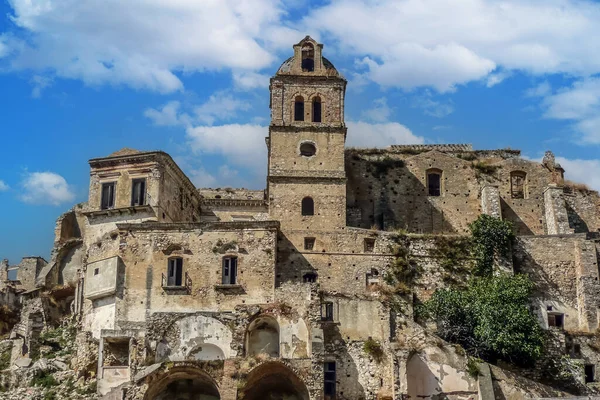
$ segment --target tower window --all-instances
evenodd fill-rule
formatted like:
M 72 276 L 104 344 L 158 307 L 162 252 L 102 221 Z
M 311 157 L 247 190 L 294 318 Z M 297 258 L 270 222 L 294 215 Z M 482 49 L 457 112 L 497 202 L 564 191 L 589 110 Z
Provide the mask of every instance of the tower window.
M 336 362 L 324 362 L 324 393 L 327 399 L 334 399 L 336 394 Z
M 436 197 L 441 195 L 441 184 L 442 170 L 428 170 L 427 175 L 427 179 L 428 195 Z
M 305 43 L 302 48 L 302 72 L 314 72 L 314 46 L 310 43 Z
M 103 183 L 101 191 L 101 209 L 110 209 L 114 208 L 115 204 L 115 182 L 108 183 Z
M 322 105 L 320 97 L 316 97 L 313 99 L 312 106 L 312 121 L 314 122 L 318 122 L 318 123 L 322 122 Z
M 304 100 L 302 96 L 298 96 L 295 98 L 294 107 L 294 121 L 304 121 Z
M 316 153 L 316 147 L 313 143 L 307 142 L 305 142 L 301 144 L 300 149 L 300 153 L 302 156 L 311 157 L 315 155 Z
M 140 179 L 132 179 L 132 194 L 131 205 L 134 206 L 144 205 L 146 197 L 146 178 Z
M 306 197 L 302 199 L 301 208 L 301 214 L 304 216 L 310 216 L 314 215 L 314 200 L 310 197 Z
M 167 286 L 182 286 L 182 280 L 183 272 L 182 274 L 183 262 L 183 258 L 170 258 L 168 261 L 167 282 Z
M 233 285 L 237 283 L 237 257 L 223 257 L 222 280 L 222 284 L 227 285 Z
M 513 171 L 510 176 L 511 180 L 511 197 L 514 199 L 525 199 L 525 191 L 526 173 L 519 171 Z

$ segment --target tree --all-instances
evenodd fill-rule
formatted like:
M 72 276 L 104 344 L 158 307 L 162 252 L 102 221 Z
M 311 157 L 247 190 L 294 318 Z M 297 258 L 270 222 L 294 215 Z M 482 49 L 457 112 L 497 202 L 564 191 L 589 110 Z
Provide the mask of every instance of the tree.
M 493 270 L 494 261 L 496 257 L 506 256 L 510 248 L 511 243 L 514 238 L 512 223 L 489 215 L 482 214 L 474 222 L 469 225 L 474 246 L 474 255 L 476 259 L 476 263 L 474 273 L 479 276 L 488 276 L 492 274 Z

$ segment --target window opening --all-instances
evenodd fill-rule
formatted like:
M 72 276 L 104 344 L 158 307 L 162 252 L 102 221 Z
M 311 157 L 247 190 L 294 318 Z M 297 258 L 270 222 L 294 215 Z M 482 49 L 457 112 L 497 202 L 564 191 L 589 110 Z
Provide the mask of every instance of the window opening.
M 145 177 L 140 179 L 132 179 L 132 193 L 131 206 L 137 206 L 144 205 L 146 198 L 146 181 Z
M 560 313 L 548 313 L 548 326 L 551 327 L 561 328 L 562 329 L 564 325 L 564 314 Z
M 304 250 L 314 250 L 315 240 L 316 239 L 311 237 L 307 237 L 305 238 L 304 239 Z
M 302 199 L 301 208 L 301 214 L 304 216 L 310 216 L 314 215 L 314 200 L 310 197 L 306 197 Z
M 302 48 L 302 68 L 303 72 L 314 72 L 314 46 L 310 43 L 305 43 Z
M 298 96 L 295 98 L 294 107 L 294 121 L 304 121 L 304 101 L 302 96 Z
M 115 202 L 115 182 L 108 183 L 103 183 L 101 191 L 102 191 L 101 196 L 101 209 L 110 209 L 114 208 Z
M 312 106 L 312 121 L 318 123 L 322 122 L 322 105 L 320 97 L 316 97 L 313 99 Z
M 310 272 L 303 275 L 303 282 L 306 283 L 314 283 L 316 282 L 318 277 L 316 273 Z
M 585 383 L 590 383 L 595 381 L 594 376 L 595 369 L 593 364 L 588 364 L 584 366 L 585 370 Z
M 428 192 L 429 196 L 440 196 L 441 194 L 441 174 L 438 172 L 429 172 L 427 175 Z
M 375 239 L 369 238 L 365 238 L 364 241 L 364 252 L 373 252 L 374 250 L 375 243 Z
M 379 284 L 379 271 L 375 268 L 371 268 L 370 272 L 366 274 L 367 286 L 369 287 L 371 286 L 375 286 Z
M 302 156 L 311 157 L 315 155 L 316 153 L 316 149 L 315 145 L 309 142 L 305 142 L 301 144 L 300 149 L 300 153 Z
M 94 275 L 98 275 L 99 273 L 99 268 L 95 268 L 94 271 Z
M 327 398 L 332 399 L 335 397 L 336 391 L 336 365 L 335 361 L 333 362 L 324 362 L 324 393 Z
M 237 283 L 237 257 L 224 257 L 223 260 L 222 284 L 227 285 L 233 285 Z
M 167 286 L 182 286 L 182 280 L 183 258 L 169 258 L 168 263 Z
M 333 321 L 334 319 L 333 306 L 333 302 L 323 302 L 321 305 L 321 320 L 324 321 Z
M 511 172 L 511 197 L 514 199 L 525 199 L 525 190 L 526 174 L 523 172 Z

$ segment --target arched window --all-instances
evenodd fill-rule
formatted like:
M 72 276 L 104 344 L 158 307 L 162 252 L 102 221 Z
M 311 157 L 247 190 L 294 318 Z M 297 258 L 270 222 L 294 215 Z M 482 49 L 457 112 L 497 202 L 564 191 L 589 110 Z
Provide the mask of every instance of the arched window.
M 436 197 L 441 195 L 442 190 L 441 186 L 442 180 L 442 171 L 437 169 L 431 169 L 427 171 L 427 181 L 428 195 Z
M 301 207 L 302 209 L 302 215 L 305 216 L 310 216 L 314 215 L 314 200 L 310 197 L 306 197 L 302 199 Z
M 312 122 L 318 122 L 318 123 L 322 122 L 322 105 L 320 97 L 319 98 L 318 96 L 313 99 L 312 104 Z
M 295 98 L 294 107 L 294 121 L 304 121 L 304 100 L 302 96 L 298 96 Z
M 305 43 L 302 48 L 302 68 L 303 72 L 314 72 L 314 46 L 310 43 Z
M 526 173 L 522 171 L 513 171 L 510 176 L 511 180 L 511 197 L 515 199 L 524 199 L 526 190 Z
M 311 157 L 315 155 L 316 153 L 316 147 L 313 143 L 309 142 L 305 142 L 300 145 L 300 153 L 302 156 Z
M 261 354 L 266 354 L 272 357 L 279 357 L 279 326 L 277 322 L 274 318 L 267 316 L 259 316 L 251 322 L 248 327 L 246 348 L 247 350 L 247 355 L 250 356 Z

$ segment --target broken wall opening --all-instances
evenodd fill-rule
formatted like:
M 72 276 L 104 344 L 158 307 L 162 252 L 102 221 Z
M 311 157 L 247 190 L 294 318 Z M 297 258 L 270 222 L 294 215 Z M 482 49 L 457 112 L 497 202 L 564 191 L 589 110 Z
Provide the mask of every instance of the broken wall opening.
M 267 354 L 272 357 L 279 357 L 279 326 L 276 320 L 269 316 L 259 316 L 251 322 L 248 328 L 246 347 L 248 356 L 251 356 L 261 354 Z
M 290 400 L 309 400 L 309 396 L 308 391 L 305 385 L 292 370 L 283 364 L 276 362 L 267 362 L 257 367 L 249 373 L 246 384 L 242 392 L 243 400 L 281 399 Z

